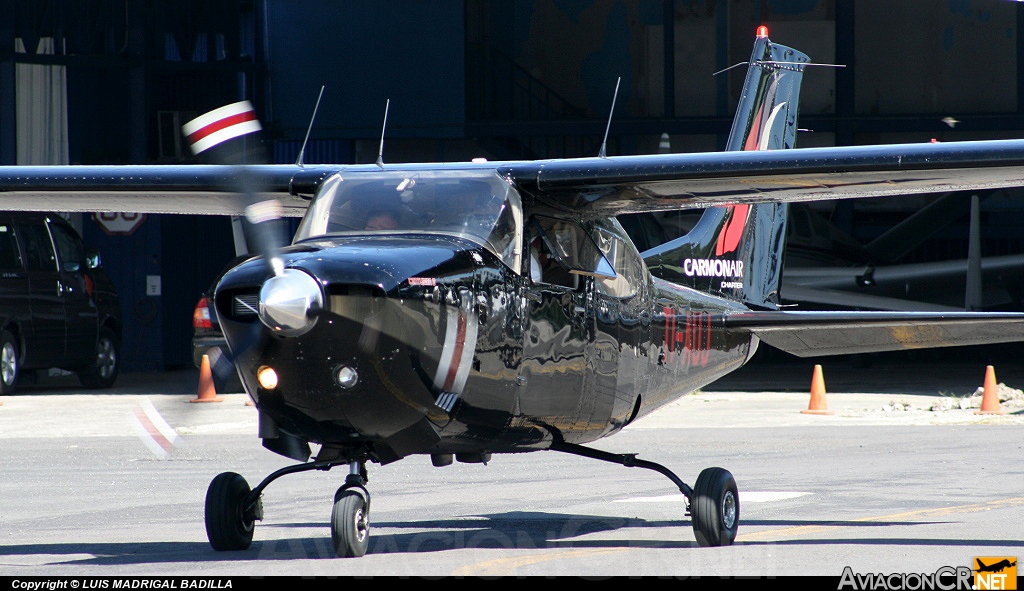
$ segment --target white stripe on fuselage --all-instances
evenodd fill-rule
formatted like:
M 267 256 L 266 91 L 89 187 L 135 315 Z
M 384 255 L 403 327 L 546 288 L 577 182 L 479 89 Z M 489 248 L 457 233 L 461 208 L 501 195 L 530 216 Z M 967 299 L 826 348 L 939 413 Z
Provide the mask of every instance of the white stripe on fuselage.
M 462 393 L 471 367 L 477 339 L 477 318 L 471 313 L 472 305 L 472 298 L 466 296 L 459 307 L 447 306 L 445 337 L 439 363 L 433 382 L 435 388 L 444 392 Z

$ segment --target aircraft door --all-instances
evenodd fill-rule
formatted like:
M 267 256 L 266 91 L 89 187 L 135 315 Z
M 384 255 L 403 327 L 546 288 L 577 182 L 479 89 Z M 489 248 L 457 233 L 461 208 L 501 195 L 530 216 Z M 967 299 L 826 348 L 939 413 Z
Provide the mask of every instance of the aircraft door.
M 529 268 L 524 285 L 525 312 L 523 316 L 523 359 L 520 368 L 520 380 L 525 383 L 519 394 L 519 414 L 552 425 L 563 425 L 576 415 L 584 385 L 587 366 L 586 356 L 593 331 L 588 325 L 587 292 L 593 281 L 578 272 L 567 252 L 574 237 L 582 236 L 582 228 L 572 222 L 534 216 L 526 228 L 526 242 L 530 253 Z
M 598 248 L 614 269 L 615 276 L 594 276 L 596 334 L 592 347 L 593 370 L 590 375 L 591 382 L 587 387 L 592 406 L 592 424 L 608 424 L 608 430 L 618 430 L 633 418 L 638 396 L 645 390 L 649 377 L 649 353 L 647 347 L 650 340 L 650 290 L 646 283 L 647 271 L 642 259 L 622 228 L 614 219 L 597 222 L 591 233 Z

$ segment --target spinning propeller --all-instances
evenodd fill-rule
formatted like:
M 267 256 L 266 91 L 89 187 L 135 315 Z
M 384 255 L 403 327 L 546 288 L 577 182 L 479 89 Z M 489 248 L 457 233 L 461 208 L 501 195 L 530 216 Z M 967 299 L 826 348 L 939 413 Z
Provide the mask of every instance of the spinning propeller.
M 256 312 L 262 324 L 275 333 L 287 336 L 301 335 L 312 328 L 323 305 L 322 291 L 316 280 L 303 271 L 285 268 L 280 251 L 286 244 L 282 204 L 277 199 L 266 199 L 258 177 L 249 167 L 254 159 L 262 159 L 262 151 L 247 149 L 243 138 L 262 129 L 250 102 L 242 101 L 209 112 L 185 124 L 182 129 L 194 154 L 209 163 L 233 167 L 230 190 L 238 196 L 244 206 L 243 229 L 248 249 L 264 260 L 270 275 L 261 288 Z M 222 380 L 234 372 L 234 360 L 249 349 L 259 338 L 258 324 L 244 342 L 231 344 L 231 351 L 227 352 L 227 363 L 212 363 L 212 369 Z

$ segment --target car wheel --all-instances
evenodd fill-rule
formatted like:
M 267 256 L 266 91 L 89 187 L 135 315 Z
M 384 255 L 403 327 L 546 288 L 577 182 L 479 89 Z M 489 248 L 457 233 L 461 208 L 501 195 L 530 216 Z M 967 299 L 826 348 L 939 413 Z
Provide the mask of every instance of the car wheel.
M 96 344 L 96 352 L 93 364 L 88 368 L 78 373 L 79 381 L 85 388 L 108 388 L 112 387 L 119 373 L 119 346 L 116 336 L 109 328 L 102 327 L 99 332 Z
M 8 331 L 3 331 L 0 337 L 0 394 L 4 395 L 8 395 L 13 393 L 18 380 L 20 367 L 19 347 L 18 343 L 13 334 Z

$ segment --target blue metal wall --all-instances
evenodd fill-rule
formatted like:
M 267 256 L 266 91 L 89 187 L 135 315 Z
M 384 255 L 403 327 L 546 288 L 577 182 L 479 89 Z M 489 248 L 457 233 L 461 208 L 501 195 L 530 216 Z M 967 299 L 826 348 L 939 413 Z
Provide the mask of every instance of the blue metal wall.
M 99 248 L 105 268 L 120 291 L 124 330 L 121 356 L 124 371 L 161 371 L 168 368 L 191 365 L 192 312 L 196 302 L 222 268 L 234 255 L 230 218 L 220 216 L 150 215 L 131 236 L 109 236 L 90 218 L 83 219 L 83 237 L 86 243 Z M 160 277 L 161 295 L 147 294 L 147 279 L 151 276 Z

